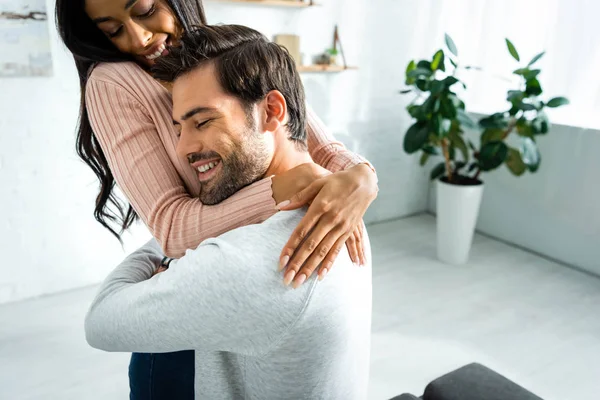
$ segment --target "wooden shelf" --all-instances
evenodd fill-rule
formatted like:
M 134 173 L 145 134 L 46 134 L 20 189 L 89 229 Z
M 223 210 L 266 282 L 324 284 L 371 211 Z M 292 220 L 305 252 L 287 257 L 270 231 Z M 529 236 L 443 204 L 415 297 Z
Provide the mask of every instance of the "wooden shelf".
M 310 65 L 306 66 L 298 66 L 297 68 L 298 72 L 303 73 L 335 73 L 344 71 L 349 70 L 357 70 L 357 67 L 347 67 L 336 65 Z
M 232 3 L 252 5 L 256 5 L 274 7 L 304 8 L 318 5 L 313 3 L 314 2 L 309 0 L 303 1 L 297 1 L 275 0 L 209 0 L 213 2 L 226 3 Z

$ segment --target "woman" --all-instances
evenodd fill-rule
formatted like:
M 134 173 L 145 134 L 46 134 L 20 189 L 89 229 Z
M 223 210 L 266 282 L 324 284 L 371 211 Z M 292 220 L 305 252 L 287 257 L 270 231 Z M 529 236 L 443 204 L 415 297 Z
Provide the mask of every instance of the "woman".
M 87 0 L 76 2 L 58 0 L 56 8 L 58 29 L 64 42 L 74 56 L 81 83 L 81 104 L 77 143 L 78 154 L 94 171 L 101 183 L 94 214 L 97 220 L 118 237 L 139 215 L 169 257 L 178 257 L 204 240 L 240 226 L 263 221 L 280 209 L 292 209 L 311 203 L 309 210 L 281 253 L 280 268 L 286 268 L 284 283 L 303 281 L 320 265 L 319 276 L 324 277 L 340 249 L 346 243 L 354 263 L 362 263 L 361 227 L 363 214 L 377 194 L 376 174 L 365 160 L 349 152 L 329 136 L 316 116 L 308 112 L 308 143 L 311 158 L 334 174 L 326 174 L 321 170 L 303 166 L 289 172 L 286 180 L 276 176 L 257 182 L 216 206 L 203 206 L 195 196 L 200 191 L 195 173 L 186 161 L 176 157 L 176 133 L 172 124 L 170 92 L 147 73 L 157 58 L 164 55 L 186 29 L 206 22 L 201 0 Z M 193 352 L 182 352 L 163 356 L 167 362 L 161 365 L 154 355 L 133 355 L 130 369 L 133 397 L 136 390 L 136 375 L 148 373 L 140 365 L 147 361 L 150 369 L 162 365 L 193 368 Z M 116 182 L 131 204 L 125 207 L 119 203 L 113 191 Z M 180 389 L 193 383 L 193 379 L 174 385 Z M 142 376 L 140 382 L 146 383 L 148 376 Z M 181 363 L 174 357 L 184 357 Z M 169 392 L 170 398 L 180 398 Z M 139 398 L 150 398 L 147 393 Z

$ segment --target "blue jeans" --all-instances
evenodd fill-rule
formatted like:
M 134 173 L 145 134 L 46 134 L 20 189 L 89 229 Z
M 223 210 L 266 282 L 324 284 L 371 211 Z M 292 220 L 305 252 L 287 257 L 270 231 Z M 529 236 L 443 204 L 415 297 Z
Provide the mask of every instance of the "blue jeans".
M 195 355 L 193 350 L 170 353 L 133 353 L 131 359 L 129 367 L 130 400 L 194 400 Z

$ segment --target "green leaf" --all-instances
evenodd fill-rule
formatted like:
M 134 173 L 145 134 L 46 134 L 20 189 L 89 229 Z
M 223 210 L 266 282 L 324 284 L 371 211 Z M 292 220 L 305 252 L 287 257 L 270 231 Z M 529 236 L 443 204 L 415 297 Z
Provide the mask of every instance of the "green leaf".
M 505 163 L 508 168 L 513 175 L 517 176 L 521 176 L 527 169 L 527 167 L 523 161 L 521 157 L 521 153 L 516 149 L 509 147 L 508 151 L 508 155 L 506 159 Z
M 434 73 L 429 69 L 418 67 L 417 68 L 411 71 L 407 74 L 407 79 L 416 79 L 420 77 L 429 77 Z
M 455 173 L 460 171 L 462 169 L 467 165 L 467 163 L 460 161 L 459 162 L 455 162 L 454 169 L 454 171 Z
M 468 168 L 468 172 L 471 172 L 476 169 L 479 165 L 477 162 L 474 162 L 470 164 Z
M 554 97 L 556 98 L 552 98 L 546 105 L 549 107 L 554 108 L 559 107 L 564 105 L 568 105 L 570 103 L 568 99 L 564 97 Z
M 530 72 L 529 68 L 520 68 L 514 71 L 513 70 L 513 74 L 520 75 L 520 76 L 524 76 L 528 73 Z
M 506 37 L 506 43 L 509 51 L 512 56 L 516 61 L 520 61 L 520 58 L 518 53 L 515 47 L 512 42 L 508 39 Z
M 422 60 L 417 63 L 417 68 L 420 68 L 428 70 L 432 72 L 433 72 L 432 67 L 431 69 L 431 64 L 430 62 L 425 60 Z
M 426 164 L 430 156 L 430 154 L 424 152 L 421 156 L 420 161 L 420 165 L 423 166 Z
M 441 154 L 441 153 L 438 148 L 430 145 L 424 145 L 422 149 L 424 152 L 430 155 L 437 155 Z
M 468 144 L 471 149 L 471 150 L 475 152 L 476 150 L 476 148 L 472 141 L 468 140 Z
M 529 111 L 536 110 L 536 108 L 533 104 L 521 102 L 522 103 L 519 103 L 517 107 L 521 110 L 525 111 Z
M 412 71 L 416 69 L 416 64 L 414 60 L 411 60 L 409 64 L 408 64 L 406 68 L 405 74 L 408 78 L 408 74 Z
M 526 83 L 526 91 L 525 89 L 526 94 L 533 96 L 535 96 L 539 95 L 543 92 L 541 86 L 539 82 L 536 78 L 535 78 L 528 80 Z
M 429 128 L 427 122 L 419 121 L 412 125 L 408 130 L 405 135 L 404 140 L 404 149 L 406 153 L 410 154 L 414 153 L 422 148 L 426 144 L 428 137 L 429 132 Z
M 424 91 L 428 91 L 429 89 L 429 81 L 425 79 L 420 78 L 416 80 L 416 85 L 419 90 Z
M 452 102 L 447 97 L 443 96 L 440 101 L 440 111 L 441 115 L 445 118 L 452 119 L 456 118 L 457 114 L 457 110 Z
M 430 178 L 431 180 L 435 180 L 441 177 L 445 172 L 445 163 L 443 162 L 438 163 L 433 169 L 430 174 Z
M 483 131 L 481 135 L 481 145 L 483 145 L 489 142 L 499 141 L 503 140 L 505 132 L 501 129 L 495 128 L 488 128 Z
M 538 54 L 529 62 L 528 67 L 532 66 L 535 63 L 544 56 L 545 52 L 543 52 Z
M 504 113 L 496 113 L 486 117 L 479 120 L 479 126 L 484 129 L 493 128 L 506 129 L 508 125 L 508 120 Z
M 541 72 L 541 70 L 537 69 L 533 70 L 531 70 L 524 75 L 524 77 L 526 80 L 530 80 L 537 77 Z
M 439 138 L 444 137 L 449 133 L 451 125 L 451 120 L 442 117 L 441 114 L 437 114 L 433 119 L 433 130 L 438 136 Z
M 463 158 L 464 161 L 467 162 L 469 161 L 469 152 L 466 144 L 463 138 L 458 132 L 454 131 L 450 131 L 449 135 L 448 136 L 450 140 L 450 141 L 457 149 L 461 151 Z
M 444 64 L 444 53 L 442 50 L 438 50 L 435 54 L 432 61 L 431 65 L 431 69 L 434 71 L 438 70 L 441 66 L 442 68 Z
M 414 90 L 410 89 L 405 89 L 407 90 L 403 90 L 398 93 L 402 94 L 407 94 L 412 92 Z
M 521 118 L 517 121 L 516 126 L 517 132 L 520 136 L 527 137 L 533 137 L 533 130 L 531 124 L 525 118 Z
M 449 58 L 450 62 L 454 67 L 454 68 L 458 68 L 458 66 L 456 62 L 451 58 Z
M 443 82 L 447 88 L 449 88 L 456 83 L 460 81 L 456 78 L 452 76 L 447 76 L 443 81 Z
M 550 128 L 550 122 L 548 118 L 545 113 L 541 112 L 542 113 L 538 113 L 537 117 L 533 120 L 531 124 L 532 130 L 534 134 L 547 134 Z
M 436 95 L 442 92 L 445 88 L 444 82 L 439 80 L 433 80 L 431 84 L 431 93 L 435 95 Z
M 452 38 L 447 34 L 445 34 L 445 41 L 447 46 L 450 51 L 454 56 L 458 56 L 458 54 L 456 46 Z
M 471 117 L 465 111 L 465 110 L 458 108 L 456 111 L 456 117 L 460 124 L 466 128 L 471 129 L 476 129 L 477 127 L 477 123 L 471 119 Z
M 541 161 L 541 156 L 539 152 L 538 148 L 535 142 L 530 138 L 524 138 L 522 142 L 521 150 L 521 154 L 522 160 L 529 170 L 531 172 L 536 172 L 539 168 Z
M 525 94 L 524 92 L 516 90 L 509 90 L 507 96 L 507 101 L 512 102 L 514 103 L 519 102 L 524 98 Z
M 411 105 L 407 107 L 407 110 L 411 117 L 415 118 L 418 120 L 424 120 L 425 118 L 422 111 L 422 106 L 416 105 Z
M 437 100 L 436 96 L 429 96 L 424 102 L 421 107 L 422 111 L 425 116 L 429 116 L 434 110 L 435 102 Z
M 489 171 L 494 169 L 498 167 L 506 160 L 508 153 L 508 146 L 504 142 L 500 141 L 496 141 L 492 142 L 489 142 L 483 145 L 479 154 L 479 163 L 482 171 Z

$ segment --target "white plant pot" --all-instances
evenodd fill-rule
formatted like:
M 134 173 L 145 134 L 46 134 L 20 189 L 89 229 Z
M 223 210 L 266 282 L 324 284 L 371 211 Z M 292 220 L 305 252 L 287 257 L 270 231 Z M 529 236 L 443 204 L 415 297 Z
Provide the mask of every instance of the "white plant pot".
M 468 261 L 471 246 L 484 188 L 484 184 L 466 186 L 450 184 L 437 180 L 437 247 L 438 259 L 443 262 L 454 265 L 461 265 Z

